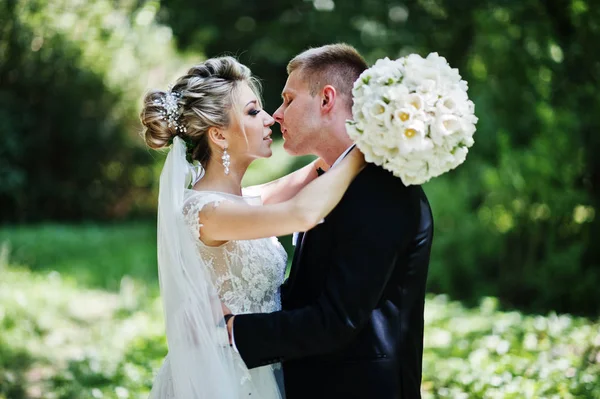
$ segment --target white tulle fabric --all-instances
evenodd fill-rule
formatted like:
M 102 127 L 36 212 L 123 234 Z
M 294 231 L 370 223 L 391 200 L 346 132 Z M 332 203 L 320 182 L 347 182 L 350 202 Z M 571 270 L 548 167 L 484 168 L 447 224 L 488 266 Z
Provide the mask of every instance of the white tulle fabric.
M 221 300 L 235 313 L 270 312 L 280 309 L 278 289 L 283 279 L 286 262 L 285 252 L 276 239 L 266 239 L 243 241 L 231 241 L 219 247 L 206 247 L 199 238 L 198 211 L 209 202 L 218 205 L 221 201 L 247 201 L 246 198 L 211 192 L 200 192 L 186 189 L 199 176 L 186 160 L 184 142 L 176 136 L 161 173 L 158 212 L 158 257 L 160 286 L 163 303 L 169 353 L 157 375 L 150 395 L 150 399 L 231 399 L 246 398 L 277 399 L 281 397 L 271 366 L 248 370 L 240 356 L 229 346 L 227 332 L 222 323 Z

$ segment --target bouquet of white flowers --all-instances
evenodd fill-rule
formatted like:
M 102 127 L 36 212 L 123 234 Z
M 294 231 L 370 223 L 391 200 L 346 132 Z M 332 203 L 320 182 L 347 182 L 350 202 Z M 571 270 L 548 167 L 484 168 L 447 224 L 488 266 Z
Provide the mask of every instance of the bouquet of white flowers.
M 457 69 L 451 68 L 444 57 L 432 52 L 425 58 L 415 54 L 395 60 L 381 59 L 360 75 L 353 88 L 353 120 L 346 122 L 347 132 L 364 154 L 367 161 L 377 164 L 390 171 L 407 185 L 423 183 L 456 167 L 465 161 L 468 150 L 474 143 L 473 136 L 477 119 L 474 113 L 474 105 L 467 95 L 467 82 L 462 80 Z

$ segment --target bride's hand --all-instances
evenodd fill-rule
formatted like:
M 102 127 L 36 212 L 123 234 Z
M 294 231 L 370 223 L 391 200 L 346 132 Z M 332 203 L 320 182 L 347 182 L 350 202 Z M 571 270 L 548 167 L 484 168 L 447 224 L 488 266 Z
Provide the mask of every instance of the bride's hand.
M 315 170 L 320 169 L 321 169 L 326 172 L 330 167 L 322 158 L 318 158 L 315 163 Z

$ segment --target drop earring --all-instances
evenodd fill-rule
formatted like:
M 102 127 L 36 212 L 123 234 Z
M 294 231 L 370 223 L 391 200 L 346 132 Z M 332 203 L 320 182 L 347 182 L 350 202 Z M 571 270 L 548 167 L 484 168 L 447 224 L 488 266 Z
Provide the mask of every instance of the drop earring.
M 228 175 L 229 173 L 230 160 L 230 156 L 228 152 L 227 151 L 227 147 L 225 147 L 223 151 L 222 159 L 222 163 L 224 168 L 225 174 Z

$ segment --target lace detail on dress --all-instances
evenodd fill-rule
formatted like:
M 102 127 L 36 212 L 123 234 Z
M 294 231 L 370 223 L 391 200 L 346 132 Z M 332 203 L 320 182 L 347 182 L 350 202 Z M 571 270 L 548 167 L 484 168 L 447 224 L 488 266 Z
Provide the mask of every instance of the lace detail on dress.
M 220 246 L 214 247 L 208 246 L 201 241 L 199 231 L 202 224 L 197 215 L 205 205 L 213 203 L 218 206 L 222 201 L 244 201 L 242 197 L 231 196 L 229 199 L 226 194 L 214 193 L 202 193 L 196 192 L 191 194 L 185 203 L 183 213 L 191 232 L 195 237 L 199 254 L 210 267 L 221 300 L 235 313 L 273 312 L 281 308 L 279 288 L 283 281 L 285 269 L 287 262 L 287 255 L 283 247 L 275 237 L 251 240 L 230 241 Z
M 282 309 L 279 289 L 283 282 L 287 259 L 287 255 L 283 247 L 275 237 L 262 239 L 230 241 L 222 245 L 215 247 L 208 246 L 201 241 L 199 232 L 201 225 L 198 215 L 201 209 L 206 205 L 211 203 L 217 206 L 223 201 L 249 201 L 245 198 L 222 193 L 190 191 L 184 203 L 183 215 L 191 233 L 195 237 L 198 253 L 209 267 L 221 300 L 235 314 L 252 313 L 268 313 Z

